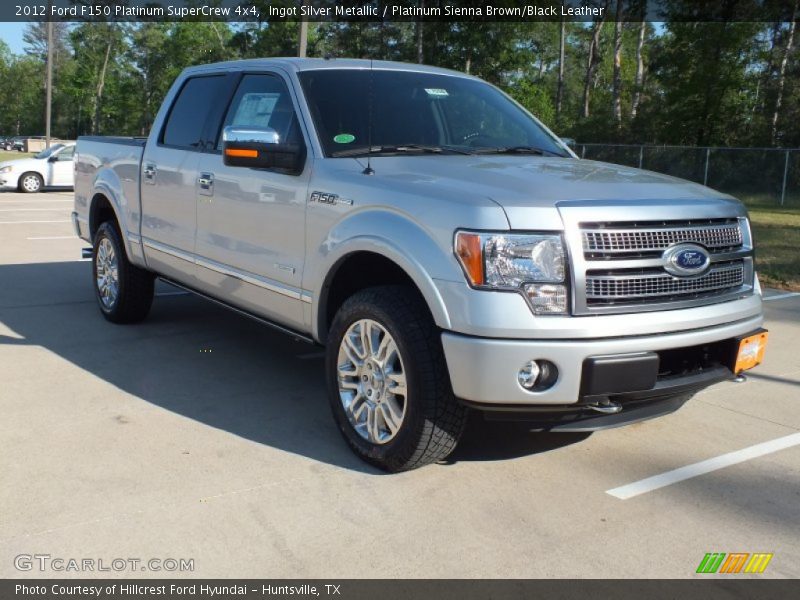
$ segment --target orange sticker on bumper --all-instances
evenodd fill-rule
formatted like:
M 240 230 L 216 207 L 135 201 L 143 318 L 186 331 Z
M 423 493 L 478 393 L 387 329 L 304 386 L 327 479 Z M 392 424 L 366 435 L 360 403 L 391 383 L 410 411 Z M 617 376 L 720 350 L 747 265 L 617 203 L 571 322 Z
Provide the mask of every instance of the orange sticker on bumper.
M 745 338 L 740 341 L 736 361 L 734 368 L 734 373 L 738 374 L 743 371 L 750 369 L 758 365 L 762 362 L 768 338 L 768 331 L 763 331 L 756 334 Z

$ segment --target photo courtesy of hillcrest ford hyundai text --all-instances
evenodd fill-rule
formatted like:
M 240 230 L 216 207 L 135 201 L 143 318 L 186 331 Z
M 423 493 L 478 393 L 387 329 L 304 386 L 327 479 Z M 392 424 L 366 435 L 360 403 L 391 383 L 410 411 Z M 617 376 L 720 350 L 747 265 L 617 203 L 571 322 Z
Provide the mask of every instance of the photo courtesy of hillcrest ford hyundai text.
M 147 318 L 157 277 L 302 339 L 325 347 L 325 373 L 332 416 L 349 446 L 365 462 L 395 473 L 445 459 L 459 443 L 469 410 L 482 411 L 488 418 L 523 421 L 533 430 L 576 432 L 619 426 L 673 412 L 707 386 L 734 379 L 761 362 L 767 342 L 762 313 L 762 293 L 754 269 L 754 244 L 747 212 L 737 199 L 699 184 L 648 171 L 582 159 L 528 111 L 496 87 L 468 74 L 416 64 L 337 58 L 279 58 L 216 63 L 186 68 L 168 91 L 147 138 L 81 136 L 75 150 L 74 232 L 90 245 L 91 274 L 100 314 L 113 323 L 130 324 Z

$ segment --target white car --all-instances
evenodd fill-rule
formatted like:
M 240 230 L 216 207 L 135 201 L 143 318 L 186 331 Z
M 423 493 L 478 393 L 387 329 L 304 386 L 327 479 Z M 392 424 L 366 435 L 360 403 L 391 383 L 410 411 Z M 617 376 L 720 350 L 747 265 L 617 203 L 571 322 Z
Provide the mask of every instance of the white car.
M 0 188 L 6 189 L 10 188 L 26 193 L 40 192 L 44 187 L 65 187 L 72 188 L 74 184 L 73 160 L 75 148 L 75 143 L 69 144 L 55 144 L 32 157 L 0 162 Z

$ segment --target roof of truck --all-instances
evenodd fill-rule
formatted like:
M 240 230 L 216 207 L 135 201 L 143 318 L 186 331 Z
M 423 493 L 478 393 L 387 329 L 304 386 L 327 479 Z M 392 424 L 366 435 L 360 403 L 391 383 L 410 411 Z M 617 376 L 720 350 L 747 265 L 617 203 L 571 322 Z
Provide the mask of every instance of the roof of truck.
M 186 73 L 199 72 L 206 72 L 210 70 L 224 70 L 235 68 L 281 67 L 287 70 L 296 72 L 327 69 L 364 69 L 410 71 L 475 78 L 469 75 L 453 70 L 412 63 L 364 59 L 340 58 L 310 58 L 288 57 L 274 57 L 221 62 L 195 66 L 186 69 Z

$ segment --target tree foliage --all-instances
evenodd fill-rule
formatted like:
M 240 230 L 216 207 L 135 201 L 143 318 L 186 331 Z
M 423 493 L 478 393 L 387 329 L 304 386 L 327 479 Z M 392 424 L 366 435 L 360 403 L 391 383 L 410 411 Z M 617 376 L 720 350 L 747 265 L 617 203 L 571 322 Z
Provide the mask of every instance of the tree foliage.
M 614 22 L 564 23 L 563 98 L 557 105 L 561 27 L 559 22 L 509 23 L 459 22 L 387 22 L 311 23 L 307 55 L 314 57 L 351 57 L 418 62 L 420 45 L 422 62 L 477 75 L 502 88 L 557 132 L 584 141 L 719 145 L 800 145 L 800 33 L 789 26 L 790 12 L 776 10 L 773 22 L 685 22 L 678 19 L 660 24 L 627 21 L 618 28 Z M 148 132 L 162 100 L 176 76 L 187 66 L 230 59 L 297 55 L 299 25 L 295 22 L 271 21 L 238 25 L 193 21 L 175 23 L 119 23 L 87 22 L 55 29 L 53 135 L 69 138 L 88 133 L 142 135 Z M 18 57 L 0 42 L 0 134 L 38 134 L 44 130 L 43 86 L 47 36 L 42 25 L 30 24 L 25 33 L 26 53 Z M 646 12 L 647 0 L 591 0 L 633 18 Z M 667 13 L 691 14 L 693 0 L 665 0 Z M 254 0 L 256 4 L 293 5 L 292 0 Z M 721 15 L 732 0 L 719 0 Z

